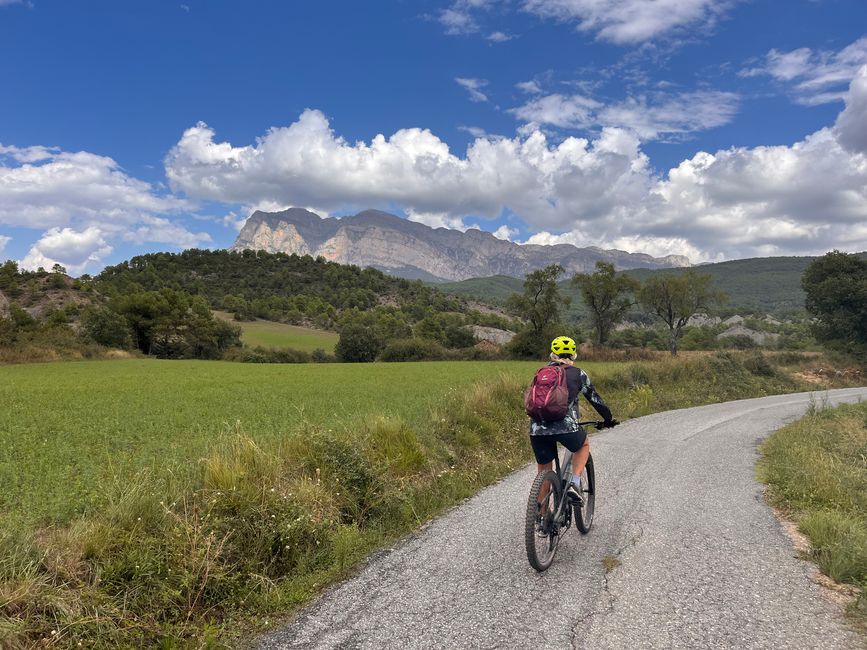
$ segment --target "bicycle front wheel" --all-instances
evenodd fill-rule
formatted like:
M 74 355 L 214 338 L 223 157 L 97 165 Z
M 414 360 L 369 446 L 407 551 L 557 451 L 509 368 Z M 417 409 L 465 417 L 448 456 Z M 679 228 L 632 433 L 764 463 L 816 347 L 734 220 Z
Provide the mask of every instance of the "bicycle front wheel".
M 557 507 L 563 495 L 560 480 L 556 473 L 552 471 L 546 471 L 536 476 L 530 491 L 527 505 L 525 527 L 525 541 L 528 560 L 531 566 L 539 572 L 545 571 L 551 564 L 554 558 L 559 540 L 558 528 L 554 518 Z
M 588 459 L 587 463 L 581 477 L 581 504 L 576 503 L 574 507 L 574 515 L 577 529 L 583 534 L 587 534 L 592 526 L 595 506 L 595 495 L 596 491 L 595 474 L 592 455 Z

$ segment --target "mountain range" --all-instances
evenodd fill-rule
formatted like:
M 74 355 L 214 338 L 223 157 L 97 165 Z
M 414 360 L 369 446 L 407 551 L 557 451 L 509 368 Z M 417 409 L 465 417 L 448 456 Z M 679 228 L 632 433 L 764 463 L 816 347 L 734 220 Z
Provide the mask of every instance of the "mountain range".
M 604 249 L 595 247 L 581 248 L 569 244 L 547 245 L 516 244 L 477 229 L 470 229 L 464 232 L 443 228 L 434 228 L 377 210 L 367 210 L 353 216 L 323 218 L 306 209 L 292 208 L 281 212 L 254 212 L 242 228 L 232 248 L 237 251 L 248 249 L 302 255 L 321 256 L 330 261 L 375 268 L 400 277 L 430 281 L 457 281 L 473 278 L 499 275 L 521 278 L 530 272 L 553 263 L 561 264 L 569 274 L 594 271 L 597 261 L 611 262 L 618 270 L 690 267 L 690 259 L 673 254 L 659 259 L 646 254 Z

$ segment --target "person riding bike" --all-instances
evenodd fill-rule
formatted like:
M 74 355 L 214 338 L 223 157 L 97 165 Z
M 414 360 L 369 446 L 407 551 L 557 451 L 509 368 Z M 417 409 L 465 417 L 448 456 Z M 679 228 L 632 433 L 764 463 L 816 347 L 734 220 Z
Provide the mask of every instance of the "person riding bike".
M 557 454 L 557 446 L 558 442 L 572 452 L 573 474 L 568 493 L 572 496 L 580 496 L 580 478 L 588 459 L 590 452 L 589 442 L 586 432 L 579 424 L 577 397 L 582 393 L 603 419 L 603 428 L 610 428 L 620 423 L 613 418 L 610 410 L 593 386 L 587 374 L 579 368 L 574 366 L 574 361 L 577 357 L 577 347 L 574 340 L 563 335 L 554 339 L 551 344 L 550 366 L 562 366 L 565 373 L 569 404 L 567 415 L 561 421 L 545 422 L 531 418 L 529 428 L 529 434 L 539 473 L 552 469 L 553 461 Z

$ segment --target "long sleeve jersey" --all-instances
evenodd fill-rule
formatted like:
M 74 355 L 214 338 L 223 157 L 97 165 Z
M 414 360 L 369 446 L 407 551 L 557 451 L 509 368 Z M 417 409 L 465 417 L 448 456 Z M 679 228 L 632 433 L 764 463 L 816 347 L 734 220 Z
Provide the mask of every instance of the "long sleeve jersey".
M 609 421 L 613 418 L 610 410 L 592 384 L 587 374 L 579 368 L 572 366 L 565 366 L 566 381 L 569 394 L 569 411 L 564 419 L 553 423 L 547 423 L 537 422 L 531 419 L 530 424 L 530 435 L 554 435 L 574 432 L 580 429 L 579 424 L 578 394 L 584 395 L 603 420 Z M 555 361 L 548 365 L 557 365 Z

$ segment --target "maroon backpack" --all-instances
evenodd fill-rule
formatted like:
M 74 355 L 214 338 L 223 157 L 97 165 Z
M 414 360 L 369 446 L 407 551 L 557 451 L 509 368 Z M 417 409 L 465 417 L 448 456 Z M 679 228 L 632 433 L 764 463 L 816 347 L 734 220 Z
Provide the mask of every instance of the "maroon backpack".
M 555 366 L 546 366 L 538 370 L 531 384 L 526 391 L 524 400 L 526 413 L 537 422 L 551 422 L 561 420 L 566 417 L 568 410 L 568 391 L 565 368 L 559 364 Z

